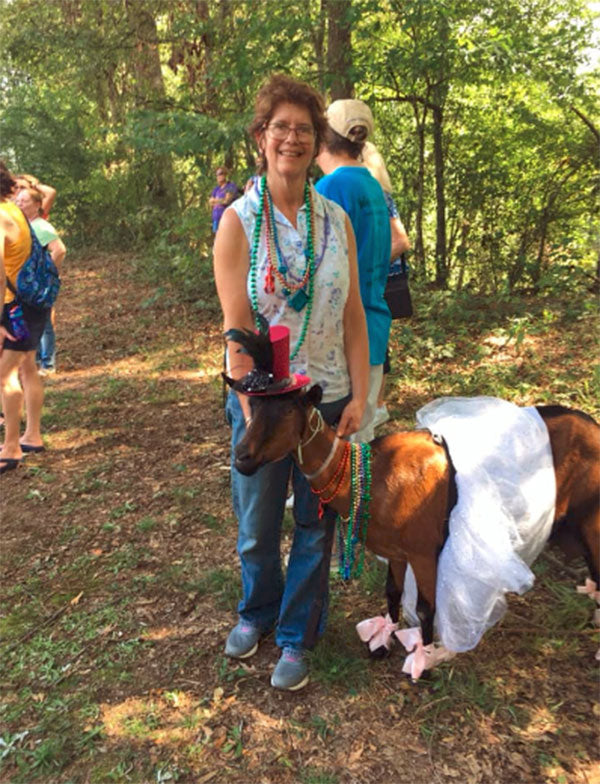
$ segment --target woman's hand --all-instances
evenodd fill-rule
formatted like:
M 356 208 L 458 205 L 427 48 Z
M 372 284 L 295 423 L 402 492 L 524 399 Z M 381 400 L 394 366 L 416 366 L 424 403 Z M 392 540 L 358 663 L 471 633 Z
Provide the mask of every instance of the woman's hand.
M 337 428 L 336 434 L 339 438 L 351 435 L 360 429 L 365 407 L 365 403 L 353 398 L 349 402 L 344 409 L 341 415 Z

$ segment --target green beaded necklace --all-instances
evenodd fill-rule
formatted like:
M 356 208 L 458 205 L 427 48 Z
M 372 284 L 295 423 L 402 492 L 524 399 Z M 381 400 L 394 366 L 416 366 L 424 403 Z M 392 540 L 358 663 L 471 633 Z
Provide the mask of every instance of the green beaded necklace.
M 350 473 L 351 484 L 350 511 L 348 520 L 338 518 L 338 535 L 339 569 L 340 576 L 345 580 L 349 580 L 351 576 L 359 576 L 363 568 L 366 537 L 369 518 L 369 508 L 371 497 L 371 446 L 367 443 L 351 444 L 350 462 L 351 466 Z M 347 522 L 347 529 L 345 539 L 342 527 L 342 522 Z M 357 563 L 355 551 L 357 544 L 359 548 L 359 555 Z
M 275 266 L 273 256 L 278 254 L 274 232 L 274 220 L 269 218 L 272 213 L 272 202 L 266 181 L 266 176 L 262 176 L 260 186 L 259 207 L 255 225 L 250 256 L 250 298 L 256 327 L 260 329 L 257 288 L 258 268 L 257 259 L 263 220 L 265 217 L 266 240 L 268 263 L 265 288 L 268 292 L 274 291 L 274 279 L 273 271 L 277 269 L 276 276 L 282 285 L 282 289 L 290 306 L 297 310 L 305 308 L 305 312 L 299 338 L 290 356 L 290 360 L 294 360 L 305 340 L 311 315 L 314 295 L 314 278 L 315 270 L 313 210 L 310 185 L 306 181 L 304 189 L 304 201 L 306 210 L 307 232 L 307 268 L 303 280 L 307 279 L 307 293 L 303 288 L 285 285 L 284 270 L 281 265 Z

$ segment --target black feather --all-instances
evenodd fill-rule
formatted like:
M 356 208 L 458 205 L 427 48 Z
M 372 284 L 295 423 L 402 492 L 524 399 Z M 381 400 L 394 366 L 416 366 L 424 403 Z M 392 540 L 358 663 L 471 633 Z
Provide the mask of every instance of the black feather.
M 241 347 L 240 351 L 247 354 L 253 359 L 256 370 L 264 371 L 270 374 L 273 370 L 273 348 L 267 330 L 266 334 L 262 332 L 258 333 L 247 329 L 239 330 L 241 329 L 231 328 L 225 334 L 225 339 L 229 341 L 239 343 Z

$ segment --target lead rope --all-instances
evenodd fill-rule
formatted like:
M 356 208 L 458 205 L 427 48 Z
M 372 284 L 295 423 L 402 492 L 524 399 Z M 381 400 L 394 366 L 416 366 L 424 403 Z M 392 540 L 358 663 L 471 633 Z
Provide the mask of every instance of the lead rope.
M 328 467 L 332 460 L 336 451 L 341 439 L 336 435 L 331 447 L 330 451 L 327 457 L 323 463 L 317 471 L 311 474 L 304 474 L 307 480 L 310 481 L 318 477 Z
M 301 465 L 303 461 L 302 449 L 308 445 L 316 436 L 318 433 L 323 431 L 324 425 L 324 421 L 321 413 L 317 408 L 313 408 L 308 422 L 308 426 L 311 432 L 307 440 L 303 444 L 301 439 L 301 437 L 297 447 L 297 455 L 298 461 Z M 317 417 L 317 426 L 313 431 L 312 427 L 312 416 L 316 413 Z
M 316 413 L 318 418 L 317 426 L 310 434 L 307 440 L 303 443 L 300 441 L 297 448 L 297 455 L 299 464 L 303 463 L 303 458 L 302 449 L 308 445 L 315 437 L 319 433 L 324 431 L 324 421 L 321 413 L 318 409 L 314 408 L 311 414 L 311 420 L 314 413 Z M 303 472 L 306 479 L 310 481 L 319 476 L 329 465 L 332 460 L 341 439 L 336 435 L 331 447 L 329 454 L 325 460 L 316 472 L 308 474 Z M 311 422 L 309 419 L 309 428 L 311 428 Z

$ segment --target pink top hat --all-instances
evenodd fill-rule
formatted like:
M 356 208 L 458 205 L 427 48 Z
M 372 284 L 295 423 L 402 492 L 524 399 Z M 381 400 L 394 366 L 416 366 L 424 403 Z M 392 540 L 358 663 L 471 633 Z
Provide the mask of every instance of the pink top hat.
M 290 392 L 303 387 L 311 382 L 310 377 L 302 374 L 294 373 L 290 374 L 289 365 L 289 352 L 290 332 L 289 327 L 282 325 L 269 326 L 269 337 L 273 350 L 273 361 L 272 378 L 264 391 L 246 392 L 244 393 L 251 396 L 279 395 Z

